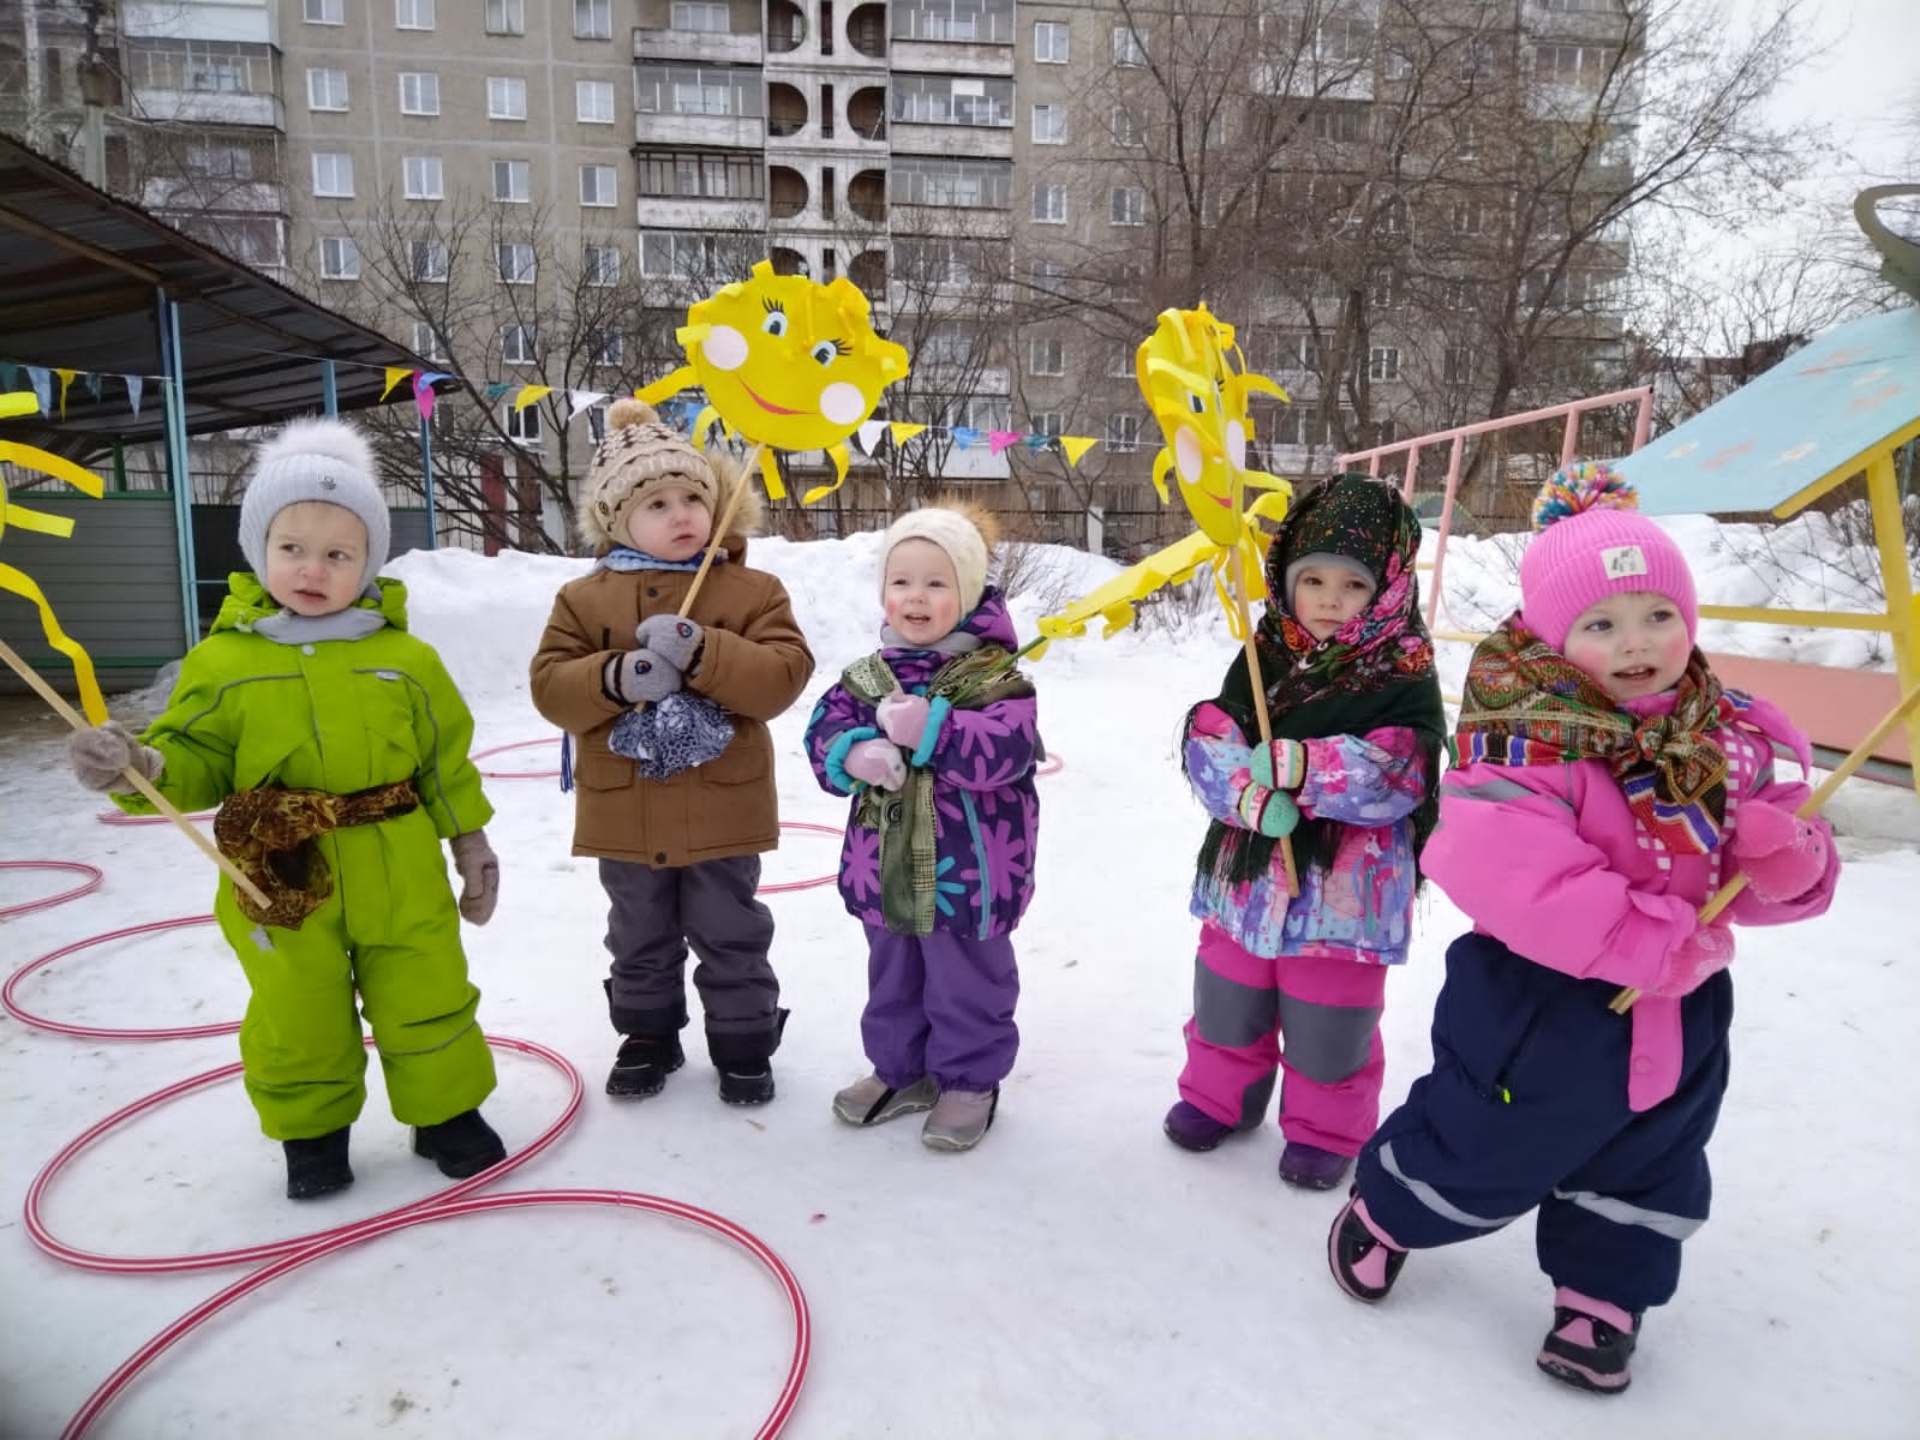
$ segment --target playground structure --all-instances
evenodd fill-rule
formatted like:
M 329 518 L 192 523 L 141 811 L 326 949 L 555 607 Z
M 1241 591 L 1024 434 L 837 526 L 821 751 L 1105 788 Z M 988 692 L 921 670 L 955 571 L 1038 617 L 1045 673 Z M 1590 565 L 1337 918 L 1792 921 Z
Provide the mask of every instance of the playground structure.
M 1430 625 L 1442 613 L 1444 564 L 1468 439 L 1564 417 L 1561 464 L 1577 458 L 1581 417 L 1595 410 L 1635 403 L 1639 408 L 1628 455 L 1610 460 L 1640 491 L 1642 511 L 1651 515 L 1720 514 L 1765 510 L 1786 520 L 1856 476 L 1863 476 L 1885 605 L 1874 613 L 1701 604 L 1702 619 L 1881 632 L 1890 636 L 1894 671 L 1857 671 L 1715 653 L 1713 667 L 1727 682 L 1767 693 L 1825 750 L 1849 752 L 1920 682 L 1920 606 L 1907 553 L 1897 456 L 1920 439 L 1920 308 L 1907 306 L 1853 320 L 1823 333 L 1768 372 L 1659 437 L 1650 441 L 1651 389 L 1626 390 L 1447 430 L 1340 456 L 1338 464 L 1380 474 L 1389 463 L 1400 474 L 1402 495 L 1412 501 L 1421 452 L 1450 447 L 1427 605 Z M 1887 258 L 1883 276 L 1920 299 L 1920 247 L 1889 233 L 1873 212 L 1877 203 L 1897 195 L 1920 195 L 1920 185 L 1878 187 L 1863 193 L 1854 207 L 1863 229 Z M 1877 760 L 1903 766 L 1919 795 L 1920 713 L 1911 714 L 1872 750 Z M 1479 635 L 1435 630 L 1438 637 L 1477 641 Z

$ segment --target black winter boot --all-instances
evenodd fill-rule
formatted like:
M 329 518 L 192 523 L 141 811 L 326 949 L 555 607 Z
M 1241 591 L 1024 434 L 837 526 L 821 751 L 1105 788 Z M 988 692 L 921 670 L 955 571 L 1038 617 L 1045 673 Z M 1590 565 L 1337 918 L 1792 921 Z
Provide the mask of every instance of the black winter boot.
M 474 1176 L 507 1158 L 503 1141 L 481 1115 L 478 1109 L 472 1109 L 439 1124 L 415 1128 L 413 1135 L 413 1151 L 417 1155 L 434 1160 L 443 1175 L 458 1179 Z
M 707 1034 L 709 1054 L 719 1074 L 719 1095 L 726 1104 L 746 1106 L 767 1104 L 775 1098 L 776 1090 L 769 1057 L 778 1048 L 789 1012 L 779 1008 L 771 1031 L 749 1034 Z
M 684 1052 L 677 1033 L 664 1036 L 646 1035 L 628 1036 L 621 1045 L 606 1083 L 606 1094 L 622 1098 L 646 1098 L 662 1092 L 668 1076 L 684 1064 Z
M 351 1185 L 355 1179 L 348 1161 L 350 1127 L 342 1127 L 334 1132 L 312 1138 L 283 1141 L 287 1172 L 287 1197 L 296 1200 L 311 1199 L 341 1190 Z

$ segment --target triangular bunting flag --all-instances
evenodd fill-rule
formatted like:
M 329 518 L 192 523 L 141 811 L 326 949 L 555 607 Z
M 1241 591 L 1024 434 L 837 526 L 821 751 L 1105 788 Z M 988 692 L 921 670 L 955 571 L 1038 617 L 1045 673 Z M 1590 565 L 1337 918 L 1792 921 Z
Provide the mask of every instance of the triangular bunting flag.
M 489 382 L 484 388 L 485 399 L 490 402 L 498 399 L 505 395 L 513 387 L 507 384 L 498 382 Z
M 417 407 L 423 421 L 431 421 L 436 397 L 431 383 L 434 377 L 433 372 L 421 372 L 415 375 L 413 382 L 413 392 Z
M 598 404 L 608 398 L 609 392 L 575 389 L 569 391 L 569 409 L 568 418 L 571 419 L 582 411 Z
M 894 422 L 889 425 L 889 432 L 895 445 L 899 446 L 928 429 L 925 424 L 915 424 L 903 422 Z
M 139 375 L 122 375 L 122 379 L 125 384 L 132 413 L 136 417 L 140 415 L 144 385 L 144 377 Z
M 39 401 L 40 413 L 44 415 L 52 413 L 52 374 L 46 367 L 26 366 L 30 384 Z
M 860 425 L 856 432 L 861 449 L 870 456 L 874 454 L 877 447 L 887 432 L 887 422 L 868 420 Z
M 0 393 L 18 390 L 18 376 L 19 366 L 14 362 L 0 361 Z
M 102 395 L 101 380 L 99 374 L 88 372 L 85 377 L 86 382 L 91 398 L 95 401 L 99 401 Z
M 384 402 L 396 385 L 413 373 L 409 367 L 385 367 L 385 385 L 379 399 Z
M 1060 436 L 1059 443 L 1070 464 L 1077 465 L 1086 452 L 1099 442 L 1096 437 Z
M 1024 437 L 1022 443 L 1028 453 L 1037 455 L 1046 449 L 1053 437 L 1042 434 L 1029 434 Z
M 514 402 L 514 411 L 518 413 L 551 393 L 553 387 L 529 385 L 523 387 Z
M 1023 437 L 1020 432 L 1002 431 L 990 431 L 989 435 L 990 453 L 996 456 L 1009 447 L 1021 441 Z
M 982 435 L 981 431 L 972 427 L 951 427 L 949 433 L 956 447 L 963 451 L 969 449 Z
M 61 418 L 65 419 L 68 392 L 77 372 L 72 369 L 62 368 L 54 372 L 59 378 L 60 382 L 59 403 L 59 413 Z

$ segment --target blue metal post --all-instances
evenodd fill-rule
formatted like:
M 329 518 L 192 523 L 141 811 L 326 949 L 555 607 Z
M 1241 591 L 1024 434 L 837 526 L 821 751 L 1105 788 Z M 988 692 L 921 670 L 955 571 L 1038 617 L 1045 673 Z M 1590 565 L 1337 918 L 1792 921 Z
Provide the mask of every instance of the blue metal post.
M 192 527 L 192 480 L 189 465 L 184 395 L 184 367 L 181 345 L 178 305 L 162 289 L 157 291 L 158 315 L 163 366 L 162 397 L 169 471 L 172 479 L 185 638 L 188 648 L 199 642 L 196 559 Z
M 328 416 L 337 416 L 338 412 L 337 385 L 335 363 L 329 359 L 322 361 L 323 401 L 324 413 Z
M 431 433 L 430 421 L 423 414 L 420 421 L 420 439 L 428 529 L 428 549 L 437 549 L 438 545 Z

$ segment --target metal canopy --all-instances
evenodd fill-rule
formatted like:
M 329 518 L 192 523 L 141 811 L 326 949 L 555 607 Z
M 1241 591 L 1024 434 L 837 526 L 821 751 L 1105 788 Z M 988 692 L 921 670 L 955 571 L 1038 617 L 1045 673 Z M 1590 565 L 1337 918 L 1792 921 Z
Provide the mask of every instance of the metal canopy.
M 161 336 L 161 295 L 178 305 L 186 428 L 190 435 L 267 424 L 325 408 L 325 358 L 335 361 L 337 408 L 343 412 L 379 403 L 387 366 L 430 368 L 411 352 L 203 245 L 11 139 L 0 139 L 0 360 L 82 372 L 100 378 L 98 396 L 83 374 L 70 385 L 61 417 L 56 379 L 51 415 L 8 422 L 7 435 L 77 458 L 97 453 L 115 443 L 162 441 L 166 424 L 158 377 L 167 372 Z M 147 376 L 139 414 L 133 413 L 121 374 Z

